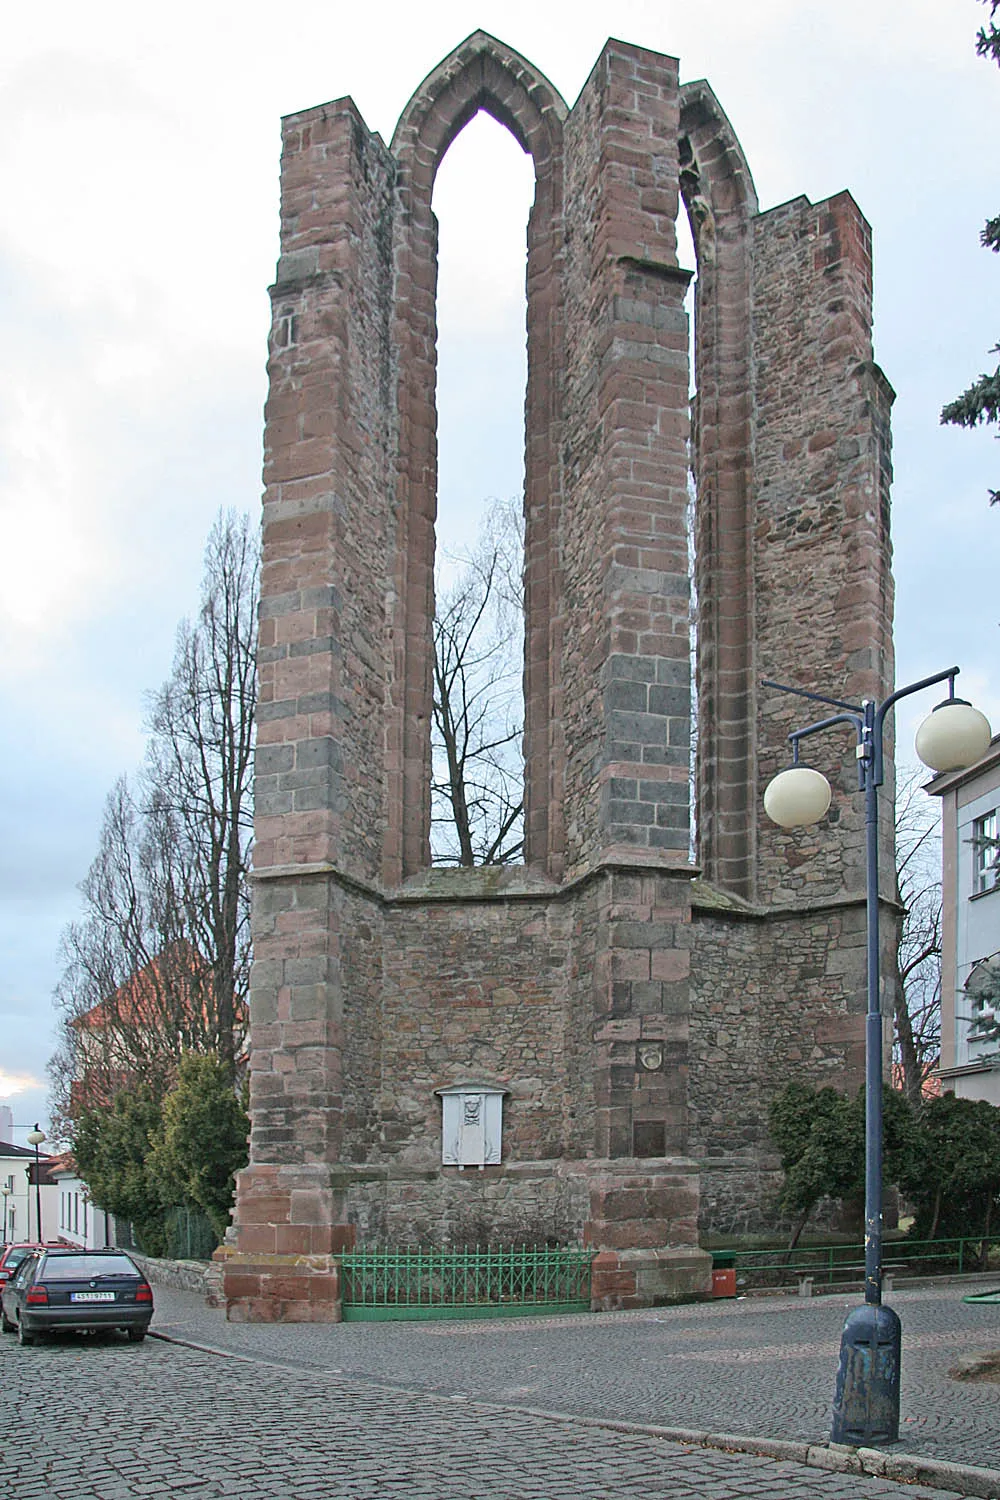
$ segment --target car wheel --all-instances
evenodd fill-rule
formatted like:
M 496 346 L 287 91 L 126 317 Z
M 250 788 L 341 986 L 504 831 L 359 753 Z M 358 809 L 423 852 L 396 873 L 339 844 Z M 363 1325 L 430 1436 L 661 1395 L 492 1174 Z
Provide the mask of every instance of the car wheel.
M 145 1327 L 139 1327 L 132 1326 L 125 1328 L 129 1341 L 137 1343 L 144 1340 L 147 1331 Z
M 19 1344 L 23 1347 L 31 1346 L 34 1342 L 34 1335 L 26 1330 L 22 1321 L 19 1319 L 17 1326 L 18 1340 Z
M 0 1331 L 5 1333 L 14 1332 L 16 1328 L 16 1324 L 7 1318 L 6 1314 L 0 1311 Z

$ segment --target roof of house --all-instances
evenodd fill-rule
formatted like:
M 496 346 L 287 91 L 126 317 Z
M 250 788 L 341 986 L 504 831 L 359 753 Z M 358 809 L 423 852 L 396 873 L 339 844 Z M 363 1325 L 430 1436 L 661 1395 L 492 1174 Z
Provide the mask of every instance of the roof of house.
M 168 988 L 174 1001 L 179 1000 L 192 1011 L 204 1010 L 203 986 L 211 973 L 210 963 L 190 944 L 182 939 L 168 945 L 163 951 L 140 968 L 107 997 L 73 1020 L 73 1026 L 89 1030 L 102 1030 L 118 1020 L 135 1025 L 154 1019 L 162 995 Z
M 21 1147 L 7 1141 L 0 1141 L 0 1157 L 16 1159 L 29 1159 L 33 1162 L 35 1158 L 35 1147 Z M 52 1159 L 49 1153 L 39 1151 L 40 1160 L 48 1161 Z
M 71 1151 L 65 1151 L 52 1156 L 49 1167 L 50 1176 L 76 1176 L 78 1171 L 74 1156 Z

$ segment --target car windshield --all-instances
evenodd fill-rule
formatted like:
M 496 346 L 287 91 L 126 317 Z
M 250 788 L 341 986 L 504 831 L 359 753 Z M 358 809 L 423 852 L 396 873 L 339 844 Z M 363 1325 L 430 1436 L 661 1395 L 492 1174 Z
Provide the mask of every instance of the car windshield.
M 125 1255 L 105 1255 L 68 1254 L 47 1256 L 41 1274 L 41 1280 L 63 1280 L 92 1279 L 109 1276 L 126 1276 L 135 1277 L 140 1274 L 131 1260 Z
M 18 1266 L 26 1257 L 34 1253 L 33 1247 L 24 1246 L 26 1247 L 13 1248 L 8 1251 L 4 1261 L 4 1267 L 12 1270 Z

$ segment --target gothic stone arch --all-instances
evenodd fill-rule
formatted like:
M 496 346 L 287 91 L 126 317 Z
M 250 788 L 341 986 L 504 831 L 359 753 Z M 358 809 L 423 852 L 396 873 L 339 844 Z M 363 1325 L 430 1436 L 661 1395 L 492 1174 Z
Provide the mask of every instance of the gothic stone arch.
M 892 678 L 888 511 L 890 390 L 871 358 L 870 231 L 848 193 L 815 206 L 803 197 L 762 214 L 737 140 L 706 83 L 679 87 L 677 60 L 609 40 L 572 110 L 526 59 L 479 31 L 432 71 L 406 108 L 388 150 L 346 98 L 284 120 L 281 253 L 275 283 L 266 416 L 251 1044 L 251 1163 L 240 1178 L 225 1283 L 231 1317 L 338 1317 L 338 1251 L 361 1241 L 580 1240 L 600 1249 L 595 1298 L 632 1304 L 705 1288 L 709 1273 L 698 1230 L 764 1226 L 775 1168 L 765 1128 L 767 1099 L 789 1076 L 818 1074 L 853 1087 L 863 1058 L 863 840 L 846 757 L 833 747 L 836 825 L 796 836 L 765 828 L 758 813 L 760 780 L 780 765 L 791 707 L 758 687 L 762 675 L 848 696 L 885 695 Z M 533 159 L 537 190 L 529 223 L 526 433 L 526 865 L 500 871 L 428 870 L 430 657 L 436 495 L 434 174 L 451 140 L 480 108 L 503 122 Z M 474 1085 L 503 1104 L 503 1151 L 477 1172 L 442 1162 L 442 1103 Z M 697 481 L 698 866 L 690 863 L 689 464 Z M 675 219 L 683 195 L 697 246 L 694 431 L 690 429 L 686 292 L 693 271 L 677 266 Z

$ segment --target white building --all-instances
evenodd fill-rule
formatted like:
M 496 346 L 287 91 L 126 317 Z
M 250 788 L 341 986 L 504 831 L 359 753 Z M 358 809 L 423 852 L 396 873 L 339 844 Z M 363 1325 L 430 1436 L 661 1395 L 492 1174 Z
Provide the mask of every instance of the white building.
M 976 1015 L 972 995 L 987 975 L 1000 972 L 1000 793 L 1000 738 L 998 734 L 984 757 L 966 770 L 941 774 L 927 788 L 942 799 L 942 966 L 940 1078 L 944 1089 L 962 1097 L 981 1099 L 1000 1106 L 1000 1042 L 970 1037 Z
M 39 1239 L 37 1213 L 39 1201 L 41 1205 L 41 1239 L 58 1240 L 58 1203 L 57 1190 L 47 1171 L 54 1159 L 45 1153 L 38 1153 L 41 1179 L 37 1193 L 34 1179 L 35 1169 L 35 1153 L 33 1148 L 17 1146 L 0 1140 L 0 1216 L 2 1220 L 2 1243 Z
M 68 1243 L 89 1249 L 99 1249 L 115 1244 L 114 1219 L 112 1215 L 94 1205 L 90 1200 L 87 1186 L 78 1175 L 72 1157 L 68 1155 L 55 1159 L 50 1173 L 58 1191 L 58 1237 Z

